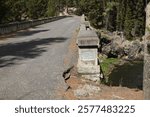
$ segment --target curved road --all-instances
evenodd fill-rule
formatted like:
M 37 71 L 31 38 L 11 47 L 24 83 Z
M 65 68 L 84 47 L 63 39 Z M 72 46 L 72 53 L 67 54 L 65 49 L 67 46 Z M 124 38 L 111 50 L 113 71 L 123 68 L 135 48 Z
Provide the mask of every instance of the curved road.
M 25 31 L 21 31 L 17 32 L 15 36 L 7 39 L 7 40 L 0 41 L 0 99 L 9 99 L 14 100 L 25 99 L 42 99 L 46 100 L 51 99 L 62 99 L 56 95 L 56 90 L 61 89 L 66 89 L 66 85 L 62 77 L 62 74 L 64 70 L 64 59 L 68 51 L 68 47 L 71 40 L 73 34 L 78 27 L 80 22 L 80 17 L 69 17 L 56 21 L 52 22 L 29 29 Z

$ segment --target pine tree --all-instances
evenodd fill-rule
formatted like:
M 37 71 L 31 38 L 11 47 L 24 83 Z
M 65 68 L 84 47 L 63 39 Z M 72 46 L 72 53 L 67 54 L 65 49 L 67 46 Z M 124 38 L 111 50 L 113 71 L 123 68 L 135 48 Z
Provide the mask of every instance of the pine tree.
M 46 13 L 47 9 L 47 6 L 48 0 L 30 0 L 26 1 L 27 10 L 28 10 L 27 14 L 29 18 L 34 19 L 41 18 L 39 17 L 44 17 Z
M 49 0 L 48 2 L 47 15 L 48 16 L 53 16 L 57 15 L 57 11 L 59 8 L 58 3 L 57 5 L 58 1 L 56 0 Z
M 124 25 L 124 32 L 127 39 L 132 40 L 133 36 L 132 31 L 133 31 L 134 23 L 134 14 L 133 14 L 135 9 L 134 8 L 133 1 L 129 0 L 127 0 L 126 11 L 126 13 Z
M 116 30 L 116 24 L 117 10 L 118 3 L 114 1 L 110 1 L 112 2 L 107 2 L 105 8 L 105 17 L 106 21 L 105 26 L 106 24 L 106 29 L 112 31 Z
M 8 6 L 10 10 L 9 9 L 9 14 L 6 15 L 10 18 L 11 21 L 21 21 L 22 17 L 22 16 L 26 10 L 25 1 L 27 0 L 12 0 L 7 2 L 7 6 Z
M 6 0 L 0 0 L 0 23 L 4 22 L 6 14 L 7 14 L 7 8 L 6 3 L 5 5 Z
M 144 35 L 145 29 L 145 12 L 144 8 L 145 10 L 145 5 L 143 1 L 144 0 L 138 0 L 136 3 L 135 14 L 134 12 L 135 16 L 134 14 L 135 18 L 134 25 L 133 29 L 134 27 L 134 33 L 135 35 L 133 36 L 140 36 Z
M 119 31 L 123 31 L 124 27 L 125 16 L 126 12 L 126 0 L 119 0 L 117 1 L 118 3 L 117 12 L 116 25 L 116 29 Z

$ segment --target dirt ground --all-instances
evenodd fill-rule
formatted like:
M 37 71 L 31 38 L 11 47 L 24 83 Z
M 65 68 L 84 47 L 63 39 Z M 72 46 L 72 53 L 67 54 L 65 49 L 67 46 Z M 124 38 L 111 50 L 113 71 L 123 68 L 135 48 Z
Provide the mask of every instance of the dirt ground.
M 138 89 L 131 89 L 124 87 L 113 87 L 107 86 L 103 84 L 99 84 L 89 81 L 85 80 L 82 78 L 78 78 L 76 75 L 72 74 L 71 77 L 65 82 L 71 87 L 64 93 L 63 98 L 69 100 L 142 100 L 144 99 L 143 95 L 143 91 Z M 84 84 L 89 84 L 100 88 L 102 90 L 98 93 L 94 93 L 93 91 L 92 95 L 77 97 L 75 96 L 74 91 L 78 89 L 80 87 L 86 85 Z

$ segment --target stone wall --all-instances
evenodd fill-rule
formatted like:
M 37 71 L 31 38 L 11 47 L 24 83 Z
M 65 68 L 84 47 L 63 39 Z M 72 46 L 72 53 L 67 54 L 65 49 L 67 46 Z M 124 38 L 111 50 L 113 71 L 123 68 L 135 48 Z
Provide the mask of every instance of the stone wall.
M 18 30 L 22 30 L 25 29 L 39 25 L 50 22 L 60 19 L 66 17 L 64 16 L 60 16 L 58 17 L 53 17 L 41 19 L 26 21 L 20 22 L 12 23 L 1 25 L 0 26 L 0 35 L 6 34 L 18 31 Z

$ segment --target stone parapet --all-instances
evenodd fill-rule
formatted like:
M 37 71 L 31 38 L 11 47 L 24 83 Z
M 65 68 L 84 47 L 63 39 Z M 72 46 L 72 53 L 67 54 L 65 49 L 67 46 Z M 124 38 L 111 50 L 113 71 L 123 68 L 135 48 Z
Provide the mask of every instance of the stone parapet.
M 90 28 L 91 29 L 87 29 L 87 22 L 89 22 L 84 20 L 84 14 L 81 18 L 81 22 L 82 21 L 80 26 L 80 30 L 77 38 L 77 42 L 79 55 L 78 63 L 77 67 L 78 71 L 79 74 L 86 79 L 94 81 L 100 81 L 100 66 L 98 64 L 98 53 L 99 43 L 99 39 L 95 31 Z M 88 25 L 90 25 L 89 23 Z
M 27 21 L 18 22 L 6 24 L 1 24 L 0 27 L 0 35 L 6 34 L 14 32 L 21 30 L 22 30 L 32 27 L 46 23 L 58 20 L 67 17 L 65 16 L 59 16 L 57 17 L 52 17 L 41 19 L 39 19 Z
M 84 29 L 80 30 L 78 37 L 78 38 L 77 42 L 78 46 L 82 47 L 83 46 L 99 46 L 99 39 L 95 31 L 91 30 L 82 30 Z

